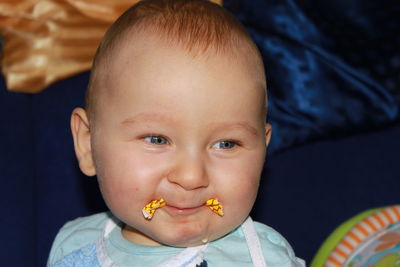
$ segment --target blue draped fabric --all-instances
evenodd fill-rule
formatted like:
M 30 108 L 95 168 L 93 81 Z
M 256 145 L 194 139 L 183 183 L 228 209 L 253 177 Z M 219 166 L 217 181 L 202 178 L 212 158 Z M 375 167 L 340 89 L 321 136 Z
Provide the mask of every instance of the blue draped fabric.
M 271 1 L 254 0 L 250 1 L 226 0 L 225 4 L 247 27 L 260 49 L 265 62 L 270 97 L 269 120 L 273 127 L 273 135 L 270 152 L 318 138 L 342 136 L 383 126 L 399 120 L 400 72 L 400 1 L 369 1 L 357 0 L 349 1 L 287 0 Z

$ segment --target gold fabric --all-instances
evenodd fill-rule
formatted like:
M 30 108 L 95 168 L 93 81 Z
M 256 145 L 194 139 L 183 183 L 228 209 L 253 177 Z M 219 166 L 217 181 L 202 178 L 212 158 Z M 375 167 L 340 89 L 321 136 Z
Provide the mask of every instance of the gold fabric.
M 101 38 L 111 23 L 119 17 L 121 13 L 138 0 L 120 0 L 116 1 L 110 0 L 0 0 L 0 30 L 3 46 L 1 67 L 6 80 L 7 88 L 11 91 L 34 93 L 39 92 L 52 83 L 59 80 L 90 69 L 94 55 Z M 221 0 L 212 1 L 221 4 Z

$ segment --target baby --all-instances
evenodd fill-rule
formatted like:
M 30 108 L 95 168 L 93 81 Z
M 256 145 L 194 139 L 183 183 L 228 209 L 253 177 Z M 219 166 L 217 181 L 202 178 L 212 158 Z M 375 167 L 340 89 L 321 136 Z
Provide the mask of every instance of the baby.
M 50 254 L 48 266 L 288 266 L 304 266 L 303 260 L 296 258 L 289 244 L 274 230 L 260 223 L 254 223 L 248 215 L 255 201 L 267 146 L 271 135 L 271 126 L 266 123 L 266 84 L 262 60 L 255 45 L 237 20 L 220 6 L 204 0 L 146 0 L 138 3 L 123 14 L 108 30 L 96 54 L 86 98 L 86 109 L 77 108 L 72 112 L 71 125 L 75 149 L 81 170 L 88 176 L 97 175 L 101 192 L 110 212 L 77 219 L 66 224 L 57 235 Z

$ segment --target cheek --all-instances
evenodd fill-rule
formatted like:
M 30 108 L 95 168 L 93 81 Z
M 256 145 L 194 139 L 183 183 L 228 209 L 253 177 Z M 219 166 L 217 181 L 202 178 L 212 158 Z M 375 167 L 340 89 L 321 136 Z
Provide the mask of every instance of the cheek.
M 110 208 L 123 205 L 132 205 L 132 203 L 138 203 L 141 207 L 152 198 L 156 197 L 158 186 L 165 175 L 166 171 L 166 167 L 162 165 L 162 161 L 152 156 L 145 153 L 140 153 L 140 150 L 134 147 L 130 147 L 125 144 L 120 145 L 114 144 L 113 146 L 105 147 L 96 156 L 96 160 L 101 164 L 96 164 L 96 171 L 97 169 L 99 183 L 103 196 Z
M 220 229 L 226 230 L 233 229 L 243 222 L 245 218 L 249 215 L 255 201 L 258 189 L 261 171 L 263 166 L 264 158 L 264 154 L 249 153 L 247 157 L 239 157 L 236 159 L 225 160 L 214 163 L 213 184 L 216 196 L 222 201 L 225 215 L 224 216 L 223 225 L 220 225 Z M 226 233 L 221 231 L 222 235 Z
M 219 192 L 226 203 L 235 205 L 239 208 L 247 209 L 251 209 L 257 193 L 259 182 L 264 160 L 264 153 L 251 153 L 246 157 L 242 157 L 219 163 L 214 174 L 215 180 L 216 192 Z

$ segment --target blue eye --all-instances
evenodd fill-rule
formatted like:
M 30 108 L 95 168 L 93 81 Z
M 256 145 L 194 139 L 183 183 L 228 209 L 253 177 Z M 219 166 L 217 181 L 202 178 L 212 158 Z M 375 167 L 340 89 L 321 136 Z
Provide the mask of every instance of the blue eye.
M 213 148 L 222 149 L 231 149 L 235 147 L 237 145 L 236 142 L 232 141 L 222 141 L 218 142 L 212 146 Z
M 149 137 L 145 137 L 144 140 L 152 144 L 159 145 L 164 145 L 168 144 L 168 140 L 165 138 L 161 136 L 147 136 Z

